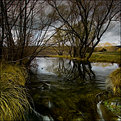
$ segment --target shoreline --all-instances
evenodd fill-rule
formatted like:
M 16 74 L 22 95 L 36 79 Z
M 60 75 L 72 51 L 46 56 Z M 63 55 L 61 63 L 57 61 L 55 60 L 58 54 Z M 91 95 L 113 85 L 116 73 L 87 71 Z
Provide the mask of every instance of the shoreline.
M 60 58 L 64 58 L 72 60 L 83 61 L 83 62 L 87 61 L 94 62 L 103 62 L 112 63 L 116 63 L 121 64 L 121 56 L 120 55 L 112 54 L 107 54 L 103 53 L 105 54 L 101 53 L 93 53 L 90 59 L 88 60 L 85 58 L 81 59 L 80 57 L 71 57 L 67 55 L 43 55 L 45 56 L 41 55 L 36 56 L 39 57 L 53 57 Z

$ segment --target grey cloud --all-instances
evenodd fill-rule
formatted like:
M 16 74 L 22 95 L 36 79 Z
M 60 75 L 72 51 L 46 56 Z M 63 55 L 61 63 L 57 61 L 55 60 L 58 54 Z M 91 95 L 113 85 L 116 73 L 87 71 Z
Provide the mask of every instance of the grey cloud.
M 103 36 L 100 43 L 111 42 L 109 43 L 114 43 L 119 45 L 121 42 L 120 33 L 121 35 L 120 31 L 121 33 L 120 28 L 120 22 L 114 21 L 110 24 L 110 25 L 108 29 Z

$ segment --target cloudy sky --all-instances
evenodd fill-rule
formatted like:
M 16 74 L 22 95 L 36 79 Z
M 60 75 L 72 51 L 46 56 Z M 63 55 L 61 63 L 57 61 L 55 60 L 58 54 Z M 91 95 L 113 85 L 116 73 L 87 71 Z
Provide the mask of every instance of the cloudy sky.
M 113 21 L 110 25 L 108 29 L 103 36 L 100 43 L 106 43 L 104 42 L 115 43 L 116 45 L 120 45 L 121 43 L 121 36 L 120 38 L 121 32 L 121 27 L 120 29 L 121 25 L 119 21 Z

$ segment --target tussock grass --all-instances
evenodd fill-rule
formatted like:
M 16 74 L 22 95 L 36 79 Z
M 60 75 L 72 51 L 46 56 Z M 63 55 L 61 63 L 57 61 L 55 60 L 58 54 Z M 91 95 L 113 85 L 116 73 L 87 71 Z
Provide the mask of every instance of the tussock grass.
M 110 74 L 109 76 L 108 83 L 109 85 L 112 89 L 114 93 L 114 94 L 119 95 L 121 95 L 121 68 L 119 68 L 117 69 Z
M 30 108 L 30 105 L 27 98 L 27 91 L 25 87 L 24 89 L 25 81 L 26 81 L 25 76 L 24 70 L 23 70 L 17 66 L 13 65 L 6 64 L 0 63 L 0 121 L 14 121 L 25 120 L 25 113 L 29 112 Z
M 0 89 L 1 93 L 0 98 L 0 121 L 7 121 L 20 120 L 25 119 L 25 112 L 29 111 L 29 107 L 30 107 L 26 94 L 26 90 L 24 88 L 17 85 L 13 85 L 12 83 L 0 82 L 0 86 L 1 84 Z
M 27 74 L 27 72 L 26 72 L 24 67 L 20 67 L 16 65 L 11 65 L 6 63 L 6 64 L 1 63 L 0 66 L 1 64 L 0 71 L 1 75 L 0 76 L 2 80 L 6 82 L 7 81 L 12 81 L 12 83 L 13 83 L 24 86 L 26 82 Z

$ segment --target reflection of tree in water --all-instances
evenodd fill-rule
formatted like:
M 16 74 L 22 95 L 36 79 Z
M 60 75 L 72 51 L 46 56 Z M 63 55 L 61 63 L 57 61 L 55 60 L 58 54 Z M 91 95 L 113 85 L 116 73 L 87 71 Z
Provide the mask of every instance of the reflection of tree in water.
M 58 66 L 55 67 L 58 67 L 54 69 L 59 76 L 63 76 L 65 79 L 70 80 L 74 80 L 78 79 L 82 80 L 86 80 L 90 79 L 90 80 L 94 78 L 95 76 L 95 75 L 91 69 L 92 68 L 90 62 L 86 62 L 86 63 L 79 61 L 71 60 L 67 60 L 65 61 L 64 59 L 60 58 L 58 62 Z
M 82 80 L 90 80 L 94 78 L 95 76 L 91 68 L 91 64 L 88 62 L 83 63 L 83 62 L 78 61 L 74 60 L 70 60 L 62 58 L 53 58 L 48 61 L 43 60 L 43 63 L 39 63 L 41 64 L 45 63 L 44 64 L 47 66 L 41 66 L 48 72 L 52 72 L 52 74 L 50 73 L 44 74 L 42 73 L 39 75 L 41 80 L 47 80 L 46 82 L 44 81 L 40 81 L 39 84 L 33 85 L 34 87 L 31 93 L 32 95 L 33 93 L 33 98 L 35 103 L 36 109 L 40 114 L 45 115 L 50 115 L 54 118 L 53 119 L 58 121 L 62 120 L 66 121 L 77 120 L 94 121 L 98 118 L 97 110 L 95 102 L 95 95 L 101 91 L 97 89 L 90 84 L 91 83 L 86 84 L 81 81 Z M 54 81 L 50 82 L 52 81 L 50 80 L 56 80 Z M 44 79 L 41 77 L 44 76 Z M 70 81 L 65 81 L 68 80 Z

